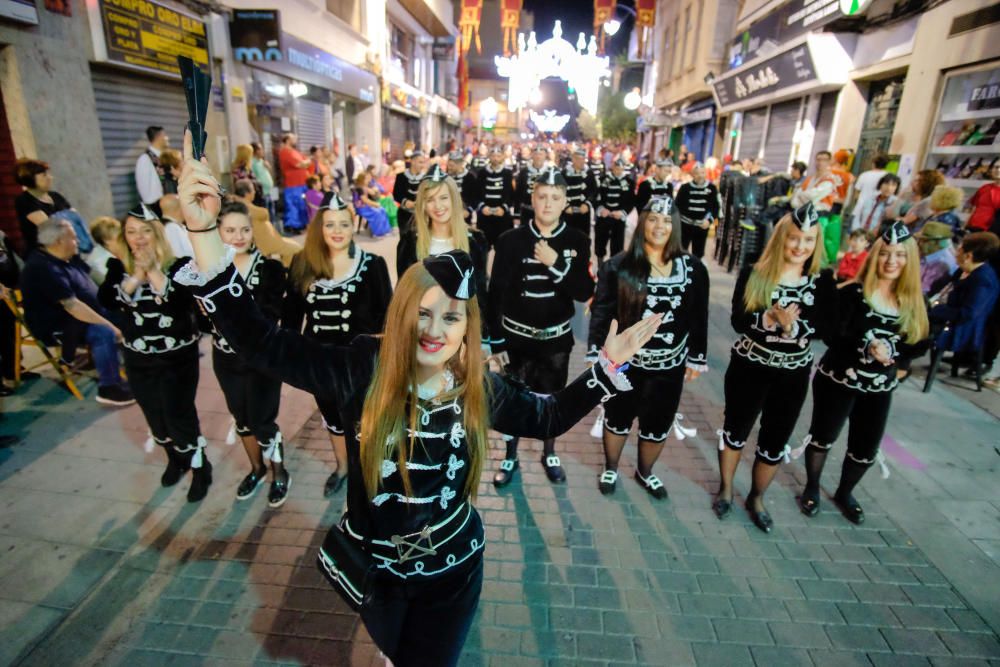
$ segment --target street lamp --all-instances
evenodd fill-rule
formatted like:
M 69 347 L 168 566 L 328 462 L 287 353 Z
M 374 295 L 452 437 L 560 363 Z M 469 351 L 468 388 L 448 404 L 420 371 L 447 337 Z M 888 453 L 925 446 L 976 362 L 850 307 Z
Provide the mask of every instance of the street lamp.
M 630 111 L 634 111 L 637 110 L 642 102 L 642 97 L 637 87 L 625 95 L 623 102 L 626 109 Z
M 616 19 L 612 19 L 607 22 L 603 25 L 604 30 L 609 36 L 613 36 L 617 34 L 621 27 L 621 22 Z

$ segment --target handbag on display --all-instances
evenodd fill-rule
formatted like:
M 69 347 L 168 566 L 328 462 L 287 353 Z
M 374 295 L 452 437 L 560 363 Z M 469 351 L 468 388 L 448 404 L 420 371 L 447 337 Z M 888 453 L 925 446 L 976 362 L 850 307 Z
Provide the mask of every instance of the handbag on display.
M 328 532 L 319 551 L 318 558 L 318 566 L 321 572 L 334 589 L 353 611 L 359 611 L 369 587 L 375 569 L 374 558 L 365 545 L 369 543 L 369 538 L 357 539 L 348 534 L 350 529 L 346 513 L 339 523 L 333 526 Z

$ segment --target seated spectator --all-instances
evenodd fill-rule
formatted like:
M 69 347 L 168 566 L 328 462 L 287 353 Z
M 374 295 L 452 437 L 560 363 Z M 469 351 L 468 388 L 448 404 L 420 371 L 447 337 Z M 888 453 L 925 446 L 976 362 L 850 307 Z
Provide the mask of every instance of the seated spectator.
M 247 179 L 236 181 L 233 188 L 233 199 L 246 205 L 249 212 L 252 227 L 254 242 L 261 253 L 267 257 L 278 257 L 285 267 L 289 267 L 295 254 L 301 250 L 301 245 L 280 235 L 270 219 L 267 209 L 253 204 L 256 195 L 254 183 Z
M 306 191 L 304 195 L 306 203 L 309 219 L 312 220 L 317 212 L 322 203 L 324 193 L 322 187 L 322 180 L 320 176 L 313 175 L 306 178 Z
M 20 225 L 23 253 L 25 257 L 38 246 L 37 235 L 37 227 L 56 212 L 72 209 L 71 204 L 59 193 L 52 190 L 53 179 L 49 171 L 49 165 L 43 161 L 31 159 L 22 159 L 17 161 L 15 168 L 15 181 L 25 189 L 15 200 L 15 210 Z
M 896 207 L 898 199 L 896 194 L 901 183 L 898 175 L 887 173 L 879 179 L 877 186 L 877 193 L 875 197 L 860 201 L 854 212 L 853 223 L 854 229 L 861 229 L 874 235 L 879 233 L 884 223 L 894 219 L 889 213 Z
M 179 198 L 175 193 L 163 196 L 159 203 L 161 211 L 160 219 L 163 225 L 165 236 L 175 257 L 194 257 L 194 251 L 186 229 L 181 223 L 183 216 Z
M 936 170 L 926 169 L 918 172 L 914 178 L 911 185 L 913 204 L 903 212 L 901 208 L 899 212 L 902 220 L 914 233 L 920 230 L 933 213 L 930 206 L 930 197 L 937 186 L 946 184 L 944 176 Z
M 850 233 L 848 241 L 848 250 L 839 261 L 836 274 L 837 280 L 843 282 L 853 280 L 858 274 L 867 259 L 869 248 L 872 242 L 872 234 L 862 229 L 856 229 Z
M 38 226 L 38 248 L 29 256 L 20 279 L 26 321 L 33 334 L 47 344 L 59 343 L 62 348 L 62 362 L 68 365 L 74 360 L 78 344 L 84 343 L 88 346 L 99 376 L 99 387 L 96 399 L 101 404 L 124 406 L 135 402 L 131 392 L 122 382 L 119 369 L 118 342 L 122 336 L 121 331 L 109 321 L 98 301 L 96 284 L 89 278 L 87 266 L 78 256 L 76 235 L 71 225 L 64 220 L 48 219 Z
M 935 341 L 938 348 L 953 352 L 961 358 L 966 358 L 984 345 L 986 321 L 1000 295 L 1000 282 L 994 270 L 988 263 L 1000 248 L 1000 238 L 989 232 L 975 232 L 964 237 L 956 254 L 959 269 L 948 284 L 933 302 L 928 314 L 933 328 L 936 324 L 938 332 Z
M 953 231 L 947 224 L 939 222 L 928 222 L 921 231 L 916 234 L 921 260 L 921 282 L 923 294 L 928 297 L 938 293 L 948 283 L 958 267 L 954 248 L 952 244 Z
M 95 241 L 95 249 L 86 257 L 86 262 L 90 269 L 90 276 L 98 285 L 102 284 L 107 272 L 107 263 L 109 259 L 121 256 L 121 223 L 116 219 L 110 216 L 101 216 L 92 221 L 90 228 L 91 234 Z
M 958 232 L 962 227 L 961 221 L 955 211 L 963 202 L 964 194 L 961 188 L 944 185 L 934 187 L 930 200 L 931 215 L 927 222 L 938 222 L 946 224 L 950 227 L 953 233 Z
M 967 228 L 971 231 L 985 231 L 990 230 L 1000 209 L 1000 160 L 994 160 L 989 175 L 991 182 L 987 183 L 980 187 L 970 199 L 967 208 L 971 213 L 967 223 Z
M 369 175 L 363 172 L 356 176 L 352 195 L 353 203 L 356 213 L 366 222 L 372 237 L 379 237 L 388 234 L 391 230 L 387 213 L 380 205 L 376 199 L 377 191 L 370 187 Z

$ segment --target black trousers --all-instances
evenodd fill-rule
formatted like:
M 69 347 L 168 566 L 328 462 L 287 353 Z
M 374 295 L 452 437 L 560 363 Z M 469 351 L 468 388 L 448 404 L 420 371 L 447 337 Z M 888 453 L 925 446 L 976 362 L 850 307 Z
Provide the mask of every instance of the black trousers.
M 536 351 L 523 348 L 510 348 L 508 352 L 509 362 L 505 370 L 507 374 L 521 381 L 534 392 L 547 394 L 556 392 L 566 387 L 568 377 L 569 358 L 571 350 L 559 351 L 550 351 L 544 348 Z
M 884 434 L 892 399 L 892 392 L 860 392 L 846 387 L 818 371 L 813 380 L 814 409 L 810 428 L 810 442 L 827 451 L 839 436 L 845 423 L 849 422 L 847 449 L 848 456 L 856 462 L 870 465 L 874 463 Z
M 480 211 L 477 218 L 477 226 L 482 231 L 486 238 L 489 247 L 492 248 L 501 234 L 513 228 L 513 219 L 511 215 L 505 212 L 503 215 L 485 215 Z
M 621 220 L 608 216 L 599 216 L 596 218 L 594 235 L 595 241 L 595 253 L 599 261 L 603 260 L 607 255 L 606 251 L 610 241 L 610 257 L 622 251 L 624 246 L 625 220 Z
M 124 356 L 126 370 L 132 391 L 156 442 L 162 446 L 170 446 L 183 454 L 192 455 L 199 442 L 201 435 L 195 400 L 199 377 L 198 346 L 193 344 L 174 352 L 148 355 L 127 351 Z
M 361 618 L 374 642 L 396 667 L 448 667 L 456 665 L 470 628 L 481 594 L 483 578 L 483 563 L 480 551 L 467 566 L 463 565 L 429 581 L 406 581 L 386 573 L 378 573 L 360 611 Z
M 639 438 L 651 442 L 664 442 L 669 435 L 680 400 L 684 384 L 685 364 L 669 370 L 655 371 L 633 368 L 629 373 L 629 379 L 633 387 L 632 391 L 617 394 L 605 403 L 605 429 L 618 435 L 627 435 L 630 431 L 634 420 L 638 417 L 639 427 Z
M 236 422 L 236 431 L 241 436 L 254 436 L 263 447 L 272 442 L 280 431 L 276 422 L 280 404 L 281 381 L 253 369 L 243 364 L 235 354 L 226 354 L 213 347 L 213 367 L 226 401 L 229 410 Z
M 326 397 L 321 398 L 316 397 L 316 403 L 324 422 L 324 426 L 330 434 L 343 436 L 345 433 L 343 421 L 340 412 L 339 406 L 336 401 Z
M 749 361 L 733 352 L 724 380 L 725 411 L 722 437 L 726 446 L 735 449 L 743 449 L 758 416 L 760 420 L 756 458 L 762 462 L 773 465 L 779 464 L 782 460 L 807 394 L 811 369 L 809 365 L 796 369 L 775 368 Z
M 591 216 L 589 211 L 586 213 L 563 214 L 562 218 L 568 227 L 578 230 L 590 239 L 591 233 Z
M 704 255 L 708 231 L 695 225 L 681 223 L 682 245 L 684 249 L 689 251 L 698 258 L 701 259 Z
M 412 210 L 399 206 L 397 213 L 397 225 L 400 235 L 401 236 L 412 228 L 414 217 Z

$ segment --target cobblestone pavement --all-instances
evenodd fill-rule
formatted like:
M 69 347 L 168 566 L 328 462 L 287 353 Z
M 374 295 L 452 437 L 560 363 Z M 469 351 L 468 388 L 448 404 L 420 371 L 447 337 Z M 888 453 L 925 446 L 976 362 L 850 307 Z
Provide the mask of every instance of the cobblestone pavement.
M 569 484 L 553 487 L 543 476 L 538 442 L 524 441 L 519 479 L 501 493 L 482 483 L 478 505 L 487 526 L 486 578 L 481 605 L 462 660 L 463 665 L 821 665 L 1000 665 L 1000 498 L 997 418 L 969 401 L 963 389 L 939 384 L 927 395 L 912 381 L 898 390 L 885 449 L 893 475 L 884 481 L 873 471 L 858 493 L 868 518 L 860 528 L 845 522 L 827 502 L 815 520 L 799 515 L 793 499 L 804 477 L 800 462 L 783 467 L 767 499 L 777 527 L 770 536 L 757 532 L 741 509 L 720 523 L 708 507 L 716 479 L 715 429 L 721 424 L 722 377 L 732 336 L 727 317 L 732 278 L 713 270 L 710 372 L 688 388 L 680 409 L 698 436 L 669 442 L 656 468 L 671 494 L 658 503 L 631 480 L 634 443 L 626 448 L 617 494 L 607 499 L 595 487 L 603 459 L 599 442 L 589 435 L 593 414 L 558 441 Z M 248 465 L 240 447 L 223 445 L 230 419 L 205 356 L 198 405 L 215 469 L 215 484 L 201 505 L 185 503 L 186 481 L 174 489 L 160 489 L 161 453 L 144 451 L 145 428 L 137 408 L 113 412 L 69 399 L 46 378 L 6 402 L 3 430 L 21 435 L 23 443 L 0 454 L 0 665 L 379 665 L 381 661 L 360 622 L 325 585 L 314 565 L 317 546 L 340 512 L 342 499 L 327 503 L 320 492 L 334 459 L 309 397 L 286 387 L 280 422 L 291 443 L 286 459 L 294 481 L 289 501 L 279 511 L 268 510 L 264 492 L 245 502 L 234 502 L 235 487 Z M 825 489 L 833 491 L 843 443 L 832 454 Z M 749 455 L 737 477 L 739 492 L 749 489 Z M 496 442 L 485 480 L 490 478 L 502 450 Z M 796 435 L 805 435 L 806 413 Z

